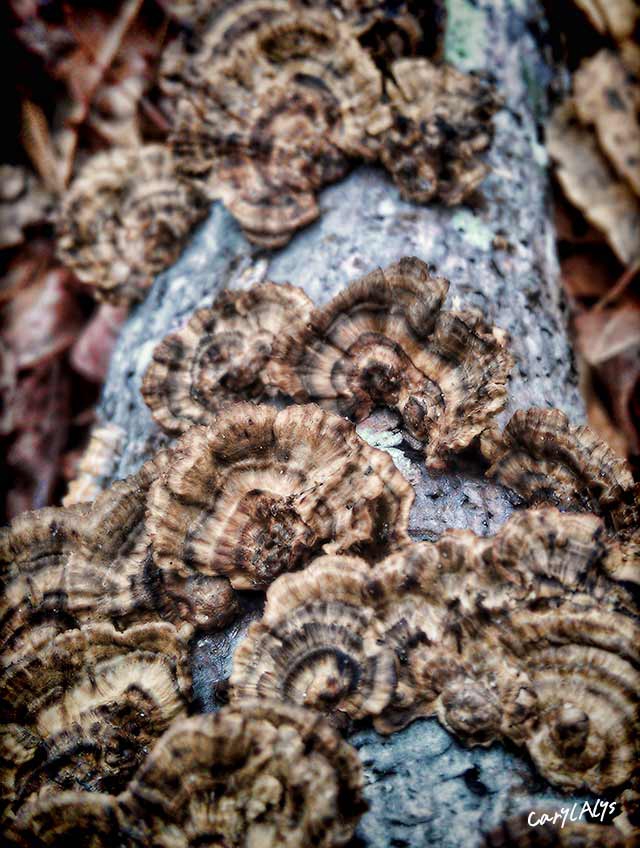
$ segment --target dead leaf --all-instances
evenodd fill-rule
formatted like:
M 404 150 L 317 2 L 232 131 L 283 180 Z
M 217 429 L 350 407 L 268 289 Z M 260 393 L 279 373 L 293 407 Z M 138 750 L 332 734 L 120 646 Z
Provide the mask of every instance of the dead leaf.
M 112 350 L 116 342 L 120 327 L 127 317 L 128 310 L 126 306 L 116 306 L 102 302 L 97 309 L 94 315 L 73 346 L 70 356 L 70 361 L 73 369 L 92 382 L 101 383 L 105 379 Z
M 618 42 L 630 37 L 640 14 L 640 8 L 635 0 L 574 0 L 575 4 L 586 14 L 594 28 L 603 35 L 609 33 Z
M 17 293 L 9 303 L 4 313 L 5 343 L 12 349 L 18 369 L 35 367 L 58 355 L 73 344 L 85 322 L 84 317 L 75 297 L 68 287 L 70 273 L 65 269 L 58 267 L 47 271 L 33 284 Z
M 24 148 L 40 177 L 45 187 L 52 192 L 60 192 L 64 187 L 60 172 L 59 154 L 55 147 L 43 110 L 36 104 L 28 100 L 23 102 L 22 109 L 22 123 L 21 140 Z
M 14 408 L 17 378 L 17 370 L 14 356 L 11 350 L 0 339 L 0 435 L 5 435 L 13 431 Z
M 547 128 L 547 146 L 549 154 L 556 164 L 556 176 L 567 198 L 583 213 L 587 220 L 603 232 L 613 250 L 624 265 L 632 264 L 640 255 L 640 201 L 625 182 L 617 178 L 598 146 L 592 134 L 578 123 L 574 108 L 573 101 L 569 99 L 555 109 Z
M 640 83 L 628 72 L 619 58 L 611 51 L 603 50 L 583 63 L 573 77 L 574 101 L 577 116 L 585 126 L 594 126 L 600 146 L 617 173 L 640 195 L 640 124 L 637 119 L 640 106 Z
M 10 472 L 10 484 L 6 499 L 8 518 L 12 517 L 24 510 L 39 508 L 50 503 L 59 477 L 60 458 L 67 438 L 70 407 L 70 388 L 69 375 L 58 360 L 41 367 L 19 381 L 14 408 L 14 426 L 15 438 L 6 454 L 6 462 Z
M 616 282 L 616 275 L 612 265 L 612 257 L 606 253 L 606 249 L 585 249 L 566 258 L 561 261 L 561 276 L 566 291 L 571 297 L 579 299 L 599 299 L 605 296 Z
M 630 303 L 617 309 L 605 310 L 591 310 L 576 317 L 575 324 L 578 345 L 582 355 L 589 365 L 598 366 L 622 353 L 640 349 L 640 308 Z

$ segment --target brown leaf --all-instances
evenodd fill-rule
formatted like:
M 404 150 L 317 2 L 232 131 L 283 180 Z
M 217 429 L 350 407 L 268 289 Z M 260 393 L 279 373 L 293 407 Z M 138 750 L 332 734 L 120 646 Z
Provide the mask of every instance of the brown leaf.
M 16 436 L 7 453 L 7 462 L 11 475 L 11 483 L 7 495 L 7 510 L 9 518 L 26 509 L 39 508 L 50 503 L 59 475 L 59 460 L 67 438 L 70 407 L 70 377 L 59 360 L 51 365 L 47 364 L 26 376 L 20 381 L 14 407 L 14 429 Z
M 635 0 L 574 0 L 575 4 L 586 14 L 594 28 L 603 35 L 610 33 L 617 42 L 630 37 L 640 14 L 640 8 Z
M 603 50 L 583 63 L 574 75 L 573 81 L 575 110 L 580 120 L 585 126 L 594 126 L 600 146 L 617 173 L 640 195 L 640 124 L 637 119 L 640 106 L 640 84 L 625 68 L 618 56 L 608 50 Z
M 624 265 L 632 264 L 640 255 L 640 201 L 626 183 L 616 177 L 590 132 L 578 124 L 572 100 L 567 100 L 555 110 L 547 128 L 547 147 L 550 155 L 556 164 L 556 176 L 567 198 L 585 215 L 586 219 L 604 233 L 611 247 Z
M 640 308 L 629 305 L 615 309 L 598 311 L 594 310 L 579 315 L 575 320 L 578 346 L 587 363 L 593 366 L 597 366 L 621 354 L 640 348 Z
M 49 270 L 41 275 L 34 284 L 18 292 L 8 304 L 5 314 L 5 341 L 12 351 L 19 369 L 37 366 L 58 355 L 73 344 L 85 322 L 84 317 L 73 294 L 66 285 L 71 275 L 64 269 L 58 267 Z
M 92 382 L 100 383 L 105 379 L 112 350 L 114 346 L 121 326 L 128 314 L 128 308 L 104 303 L 99 306 L 88 325 L 84 329 L 71 350 L 70 361 L 73 369 Z
M 45 186 L 52 192 L 60 192 L 64 187 L 61 177 L 59 158 L 43 110 L 36 104 L 28 100 L 23 102 L 22 109 L 22 125 L 21 138 L 24 148 Z
M 574 298 L 586 298 L 599 299 L 606 295 L 616 281 L 616 273 L 612 266 L 615 261 L 611 259 L 601 250 L 593 248 L 570 256 L 562 260 L 561 265 L 562 280 L 567 293 Z
M 13 430 L 15 396 L 16 390 L 16 380 L 17 370 L 14 356 L 11 350 L 0 340 L 0 435 L 5 435 L 9 433 Z

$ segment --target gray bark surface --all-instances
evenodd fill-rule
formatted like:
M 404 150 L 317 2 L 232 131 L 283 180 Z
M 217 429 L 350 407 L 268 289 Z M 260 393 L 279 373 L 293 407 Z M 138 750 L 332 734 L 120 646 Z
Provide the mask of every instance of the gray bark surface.
M 324 303 L 354 278 L 407 255 L 419 256 L 452 281 L 447 303 L 452 308 L 480 307 L 489 321 L 509 331 L 516 360 L 504 422 L 515 409 L 536 406 L 557 406 L 578 423 L 584 417 L 560 293 L 553 229 L 549 214 L 546 157 L 538 137 L 538 120 L 545 114 L 544 88 L 550 77 L 528 25 L 541 8 L 524 0 L 451 0 L 447 57 L 464 70 L 489 70 L 507 102 L 496 118 L 496 137 L 489 160 L 494 170 L 483 186 L 483 201 L 472 208 L 419 207 L 403 201 L 382 169 L 362 167 L 321 195 L 321 219 L 295 237 L 288 246 L 271 254 L 249 246 L 229 213 L 216 204 L 179 261 L 157 279 L 151 291 L 126 324 L 113 357 L 99 412 L 100 420 L 121 426 L 128 436 L 122 454 L 114 459 L 111 480 L 131 474 L 166 438 L 160 434 L 141 398 L 140 382 L 157 341 L 186 322 L 193 309 L 210 304 L 223 287 L 245 287 L 263 278 L 300 284 L 317 303 Z M 471 847 L 478 845 L 482 834 L 508 815 L 558 801 L 560 796 L 538 779 L 524 757 L 496 745 L 488 749 L 465 749 L 433 720 L 424 720 L 387 739 L 366 728 L 351 737 L 364 762 L 370 811 L 364 816 L 355 844 L 372 848 Z M 515 506 L 507 492 L 483 479 L 481 469 L 467 462 L 443 474 L 428 473 L 389 415 L 376 414 L 358 428 L 364 439 L 388 451 L 417 492 L 410 525 L 415 538 L 433 538 L 448 527 L 468 527 L 483 535 L 497 531 Z M 246 621 L 223 633 L 200 637 L 193 652 L 196 697 L 203 709 L 216 709 L 216 684 L 228 674 L 234 645 Z M 509 249 L 499 249 L 496 237 L 507 238 Z

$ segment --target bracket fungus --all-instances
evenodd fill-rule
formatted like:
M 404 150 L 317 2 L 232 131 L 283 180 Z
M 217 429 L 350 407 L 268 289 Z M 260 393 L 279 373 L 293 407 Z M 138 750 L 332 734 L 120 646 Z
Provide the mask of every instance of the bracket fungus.
M 385 123 L 387 109 L 382 103 L 382 80 L 373 62 L 345 25 L 321 9 L 305 9 L 277 1 L 239 6 L 237 21 L 215 21 L 203 36 L 201 50 L 188 62 L 189 93 L 177 103 L 177 124 L 171 139 L 178 166 L 183 174 L 204 177 L 211 196 L 222 199 L 253 242 L 272 248 L 286 243 L 296 229 L 306 225 L 319 215 L 315 194 L 321 187 L 342 177 L 348 169 L 350 157 L 376 158 L 367 137 L 379 122 Z
M 0 717 L 8 726 L 8 734 L 19 742 L 3 746 L 19 755 L 12 783 L 17 804 L 33 797 L 67 789 L 119 792 L 147 753 L 147 748 L 177 716 L 185 715 L 191 683 L 187 659 L 187 638 L 191 633 L 178 631 L 172 624 L 157 622 L 139 625 L 120 632 L 109 624 L 93 624 L 65 631 L 42 643 L 1 671 L 0 678 Z M 25 758 L 23 739 L 25 730 L 33 734 L 39 743 Z
M 604 516 L 614 528 L 636 527 L 640 516 L 640 496 L 629 464 L 620 457 L 587 426 L 572 426 L 567 417 L 560 410 L 532 408 L 515 412 L 501 435 L 487 430 L 481 441 L 481 450 L 490 464 L 487 475 L 516 492 L 528 504 L 550 502 L 563 509 L 593 512 Z
M 433 276 L 426 264 L 414 257 L 407 257 L 383 270 L 375 271 L 352 283 L 324 307 L 314 310 L 308 322 L 292 325 L 275 346 L 267 372 L 270 384 L 297 402 L 314 401 L 325 407 L 360 422 L 375 408 L 383 405 L 398 410 L 409 433 L 424 444 L 427 465 L 442 468 L 448 455 L 468 447 L 506 404 L 506 384 L 513 360 L 505 345 L 506 333 L 487 325 L 477 313 L 445 311 L 441 309 L 449 284 L 444 278 Z
M 248 0 L 216 9 L 197 38 L 195 55 L 179 48 L 167 52 L 162 73 L 163 89 L 177 104 L 172 144 L 180 172 L 206 183 L 210 198 L 222 199 L 252 242 L 271 249 L 282 245 L 319 215 L 316 195 L 322 187 L 343 177 L 355 160 L 382 161 L 407 196 L 422 203 L 437 195 L 454 204 L 474 190 L 487 172 L 477 155 L 489 146 L 492 136 L 490 121 L 500 102 L 487 84 L 449 68 L 434 67 L 427 59 L 398 58 L 422 50 L 436 58 L 440 52 L 443 5 L 439 0 L 430 3 L 286 2 L 282 0 Z M 395 82 L 386 76 L 390 65 Z
M 282 575 L 268 590 L 266 608 L 262 619 L 250 625 L 247 637 L 237 648 L 230 683 L 233 698 L 272 698 L 299 703 L 326 714 L 334 723 L 345 726 L 352 720 L 378 714 L 388 703 L 396 684 L 393 653 L 377 644 L 372 631 L 373 611 L 364 604 L 364 591 L 371 567 L 357 558 L 334 556 L 320 558 L 299 575 Z
M 199 188 L 176 174 L 170 152 L 163 145 L 147 145 L 139 148 L 120 148 L 97 154 L 88 161 L 63 198 L 58 224 L 58 256 L 84 284 L 94 287 L 97 298 L 116 302 L 142 299 L 154 276 L 177 259 L 193 226 L 206 214 L 208 205 Z
M 64 791 L 54 795 L 48 795 L 24 806 L 19 812 L 6 835 L 9 848 L 77 848 L 125 848 L 123 822 L 119 807 L 115 798 L 108 793 L 81 791 Z
M 212 424 L 219 410 L 240 398 L 262 400 L 266 393 L 264 369 L 269 360 L 274 342 L 291 322 L 308 320 L 313 305 L 301 289 L 290 285 L 266 282 L 246 291 L 223 291 L 211 308 L 199 309 L 185 327 L 163 339 L 154 351 L 152 363 L 146 371 L 142 386 L 142 394 L 156 421 L 168 432 L 181 433 L 193 424 Z
M 389 171 L 405 199 L 423 204 L 437 197 L 447 205 L 458 205 L 474 192 L 489 172 L 489 167 L 479 157 L 490 147 L 493 136 L 492 117 L 502 104 L 491 84 L 480 76 L 465 74 L 450 66 L 438 66 L 423 58 L 402 58 L 393 63 L 386 88 L 392 108 L 393 125 L 381 135 L 380 160 Z
M 279 412 L 271 407 L 238 403 L 218 415 L 215 427 L 193 428 L 179 439 L 172 451 L 172 461 L 163 476 L 151 487 L 147 525 L 152 541 L 155 563 L 164 574 L 187 578 L 199 575 L 227 577 L 235 589 L 258 589 L 267 586 L 279 573 L 301 567 L 317 552 L 360 552 L 379 558 L 394 546 L 408 542 L 407 525 L 414 492 L 386 454 L 370 447 L 357 436 L 352 424 L 311 405 L 289 407 Z
M 362 796 L 363 774 L 357 754 L 318 714 L 295 706 L 266 700 L 245 702 L 223 709 L 215 715 L 202 715 L 176 722 L 157 744 L 121 799 L 134 844 L 159 848 L 216 843 L 227 846 L 261 845 L 265 848 L 306 848 L 311 845 L 327 848 L 343 845 L 349 840 L 366 805 Z
M 278 697 L 321 708 L 338 722 L 372 716 L 379 732 L 394 733 L 419 716 L 434 715 L 467 744 L 485 744 L 506 739 L 528 750 L 543 777 L 566 789 L 588 788 L 597 792 L 618 788 L 630 779 L 638 760 L 640 675 L 637 670 L 640 633 L 637 602 L 624 583 L 617 584 L 607 572 L 602 522 L 594 516 L 566 514 L 548 506 L 516 513 L 495 537 L 483 539 L 468 531 L 448 531 L 437 542 L 409 544 L 373 566 L 354 558 L 322 557 L 301 573 L 279 577 L 268 591 L 263 620 L 252 624 L 236 651 L 231 679 L 231 698 Z

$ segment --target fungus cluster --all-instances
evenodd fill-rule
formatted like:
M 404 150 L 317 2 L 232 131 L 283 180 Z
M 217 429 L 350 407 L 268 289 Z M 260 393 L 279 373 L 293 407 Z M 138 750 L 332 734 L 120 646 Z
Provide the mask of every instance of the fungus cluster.
M 507 403 L 506 384 L 513 360 L 506 346 L 506 334 L 485 322 L 480 314 L 472 311 L 448 311 L 441 309 L 449 286 L 445 278 L 434 276 L 424 262 L 409 256 L 383 270 L 375 271 L 352 283 L 326 305 L 312 310 L 303 293 L 290 285 L 262 284 L 245 293 L 226 293 L 210 309 L 197 312 L 184 329 L 166 338 L 156 349 L 143 383 L 143 395 L 157 422 L 173 433 L 193 424 L 213 421 L 219 409 L 238 399 L 278 394 L 300 403 L 311 402 L 358 422 L 382 405 L 398 411 L 409 434 L 423 444 L 427 465 L 441 468 L 449 455 L 467 448 Z M 289 321 L 284 317 L 289 302 Z M 239 327 L 238 314 L 245 320 Z
M 159 766 L 152 757 L 147 764 L 154 780 L 173 780 L 169 765 L 179 738 L 187 760 L 194 736 L 213 734 L 207 756 L 221 759 L 220 772 L 246 768 L 238 778 L 237 810 L 222 800 L 220 811 L 204 822 L 196 807 L 165 814 L 180 816 L 183 828 L 225 833 L 236 844 L 246 829 L 262 834 L 263 844 L 305 846 L 309 833 L 327 828 L 324 845 L 342 845 L 362 810 L 344 808 L 342 777 L 351 775 L 350 750 L 326 765 L 313 756 L 317 777 L 310 781 L 306 765 L 295 766 L 295 758 L 309 753 L 306 727 L 319 745 L 323 731 L 314 718 L 284 707 L 230 718 L 222 727 L 223 747 L 204 719 L 182 729 L 172 722 L 186 714 L 190 701 L 190 640 L 195 628 L 222 628 L 241 610 L 236 589 L 262 589 L 283 571 L 301 568 L 318 552 L 352 551 L 375 560 L 409 541 L 407 527 L 413 492 L 388 455 L 360 441 L 352 424 L 316 407 L 298 406 L 282 410 L 240 402 L 219 415 L 215 427 L 191 427 L 170 450 L 161 451 L 135 475 L 115 483 L 92 502 L 25 513 L 0 532 L 2 640 L 0 644 L 0 793 L 4 817 L 22 822 L 31 835 L 46 827 L 62 841 L 92 815 L 105 816 L 109 826 L 120 827 L 122 809 L 111 797 L 123 792 L 155 741 L 171 724 L 173 730 Z M 144 817 L 147 770 L 129 788 L 138 826 Z M 146 830 L 132 835 L 135 845 L 163 844 L 152 823 L 157 811 L 150 799 Z M 255 769 L 272 743 L 273 770 L 254 786 Z M 195 776 L 188 778 L 184 758 L 175 760 L 188 788 L 213 766 L 194 763 Z M 226 748 L 232 730 L 238 730 L 237 749 Z M 279 825 L 265 824 L 271 814 L 284 817 Z M 290 790 L 285 787 L 289 768 L 294 768 Z M 287 813 L 281 812 L 288 791 Z M 294 740 L 292 725 L 302 740 Z
M 413 491 L 386 453 L 368 447 L 350 423 L 313 406 L 293 406 L 278 412 L 275 408 L 239 403 L 219 415 L 215 427 L 190 429 L 175 445 L 167 473 L 150 488 L 148 526 L 157 567 L 166 575 L 206 575 L 239 589 L 262 589 L 282 572 L 298 569 L 319 552 L 357 551 L 378 559 L 391 549 L 408 541 L 407 526 Z
M 299 848 L 347 844 L 363 810 L 361 766 L 338 732 L 366 719 L 382 734 L 394 733 L 421 716 L 435 716 L 468 746 L 505 741 L 526 750 L 542 776 L 563 789 L 618 793 L 630 785 L 640 755 L 639 492 L 628 467 L 585 427 L 573 427 L 557 409 L 517 411 L 501 432 L 494 419 L 506 404 L 511 359 L 505 333 L 487 324 L 478 312 L 442 310 L 449 283 L 413 257 L 362 277 L 323 307 L 315 308 L 300 288 L 266 282 L 247 291 L 226 293 L 159 345 L 144 380 L 143 394 L 157 421 L 178 439 L 132 475 L 87 502 L 25 514 L 0 533 L 0 722 L 0 794 L 12 848 L 74 845 L 152 848 L 210 844 Z M 387 453 L 369 447 L 353 427 L 380 406 L 394 410 L 431 468 L 442 469 L 453 453 L 476 451 L 491 476 L 525 503 L 492 538 L 462 530 L 445 530 L 437 542 L 412 542 L 407 531 L 414 493 Z M 230 682 L 231 704 L 216 715 L 185 718 L 190 706 L 190 640 L 195 628 L 222 629 L 242 610 L 244 590 L 267 590 L 266 607 L 236 650 Z M 96 434 L 96 469 L 103 451 L 117 450 L 117 433 Z M 512 838 L 517 826 L 508 823 L 491 839 Z
M 364 809 L 362 769 L 355 751 L 319 715 L 292 705 L 263 701 L 224 708 L 217 714 L 177 719 L 154 746 L 141 767 L 121 791 L 68 791 L 37 797 L 21 809 L 8 834 L 11 846 L 26 848 L 43 845 L 58 848 L 68 845 L 104 848 L 119 845 L 154 848 L 195 845 L 260 846 L 267 848 L 307 848 L 310 844 L 325 848 L 336 848 L 348 842 Z
M 206 214 L 208 205 L 199 187 L 177 175 L 170 151 L 163 145 L 151 144 L 137 148 L 117 148 L 90 158 L 64 197 L 58 220 L 58 256 L 83 283 L 95 288 L 96 295 L 105 300 L 120 302 L 140 300 L 157 274 L 177 259 L 192 228 Z
M 640 676 L 637 669 L 640 635 L 635 598 L 625 585 L 612 579 L 604 564 L 603 524 L 595 515 L 567 514 L 547 506 L 516 513 L 495 537 L 483 539 L 468 531 L 446 531 L 436 543 L 413 543 L 374 565 L 355 558 L 321 557 L 302 573 L 282 576 L 269 588 L 263 619 L 253 623 L 235 655 L 231 683 L 232 698 L 275 697 L 307 705 L 325 713 L 341 726 L 370 715 L 380 733 L 392 733 L 420 716 L 435 716 L 465 743 L 485 745 L 503 739 L 525 747 L 542 775 L 564 789 L 588 788 L 598 792 L 621 787 L 631 776 L 638 760 Z
M 550 502 L 564 510 L 593 512 L 604 517 L 609 527 L 622 531 L 637 529 L 640 522 L 640 487 L 635 483 L 629 464 L 603 442 L 586 426 L 572 426 L 567 417 L 559 409 L 533 409 L 516 411 L 501 434 L 491 427 L 481 435 L 481 451 L 490 464 L 487 475 L 515 492 L 528 504 Z
M 437 196 L 447 203 L 458 203 L 476 189 L 487 170 L 477 157 L 490 146 L 492 134 L 491 118 L 500 105 L 495 93 L 484 81 L 411 54 L 438 51 L 438 4 L 399 3 L 394 15 L 382 4 L 288 2 L 284 0 L 245 1 L 215 8 L 199 32 L 195 54 L 173 48 L 164 58 L 163 86 L 175 103 L 176 120 L 171 142 L 178 169 L 187 177 L 202 180 L 210 197 L 222 199 L 252 242 L 270 248 L 285 244 L 296 230 L 310 223 L 319 213 L 316 196 L 321 187 L 342 177 L 354 160 L 382 161 L 406 197 L 423 203 Z M 429 51 L 426 29 L 435 34 Z

